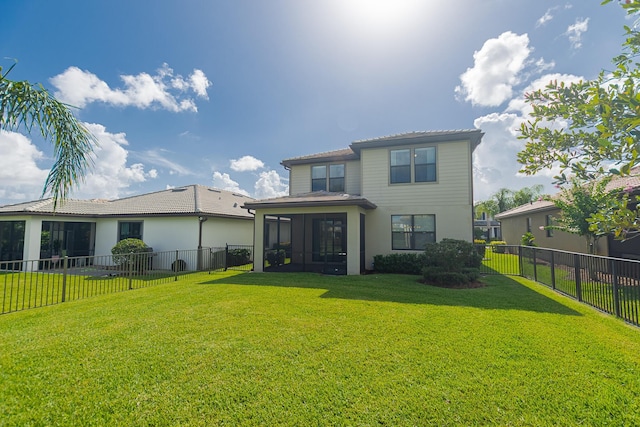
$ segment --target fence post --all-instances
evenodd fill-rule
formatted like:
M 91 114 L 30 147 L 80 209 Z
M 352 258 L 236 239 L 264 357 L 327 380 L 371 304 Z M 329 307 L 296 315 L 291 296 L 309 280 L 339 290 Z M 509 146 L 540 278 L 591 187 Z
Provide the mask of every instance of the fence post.
M 518 246 L 518 259 L 519 275 L 523 277 L 524 277 L 523 258 L 523 248 L 520 244 L 520 246 Z
M 581 302 L 582 301 L 581 288 L 581 276 L 580 259 L 580 255 L 576 253 L 574 256 L 575 277 L 576 291 L 576 299 Z
M 208 266 L 208 274 L 211 274 L 212 267 L 213 253 L 213 248 L 210 247 L 209 249 Z
M 62 291 L 62 297 L 61 302 L 65 302 L 66 298 L 66 292 L 67 272 L 67 268 L 68 256 L 65 255 L 63 258 L 63 270 Z
M 537 277 L 537 265 L 536 248 L 534 247 L 532 247 L 533 259 L 532 258 L 534 273 L 534 281 L 537 282 L 538 282 Z
M 135 263 L 135 259 L 134 257 L 133 262 L 129 262 L 129 284 L 128 288 L 129 290 L 133 289 L 132 287 L 133 269 Z M 132 255 L 133 257 L 133 254 Z
M 614 310 L 617 317 L 621 317 L 620 301 L 619 296 L 619 288 L 618 277 L 616 269 L 616 260 L 610 260 L 612 277 L 612 287 L 614 306 Z
M 174 268 L 174 281 L 177 281 L 178 279 L 178 275 L 179 265 L 178 261 L 179 257 L 179 250 L 176 250 L 175 253 L 176 254 L 175 258 L 175 262 L 173 264 Z
M 556 288 L 555 266 L 555 261 L 554 256 L 555 252 L 553 249 L 550 253 L 551 269 L 551 279 L 552 289 L 555 290 Z
M 228 261 L 229 247 L 228 242 L 225 247 L 225 250 L 224 271 L 227 271 L 228 265 Z

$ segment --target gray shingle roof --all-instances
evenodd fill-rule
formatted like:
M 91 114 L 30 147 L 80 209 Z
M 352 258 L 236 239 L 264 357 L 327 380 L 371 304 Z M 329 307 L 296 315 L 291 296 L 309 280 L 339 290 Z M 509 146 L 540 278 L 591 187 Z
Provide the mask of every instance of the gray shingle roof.
M 484 134 L 480 129 L 464 129 L 460 130 L 417 131 L 369 139 L 354 141 L 350 146 L 354 152 L 359 153 L 360 149 L 408 144 L 438 142 L 457 141 L 467 139 L 471 140 L 472 152 L 481 141 Z
M 478 129 L 468 129 L 465 130 L 417 131 L 380 137 L 371 139 L 357 140 L 351 143 L 349 148 L 291 158 L 283 160 L 281 164 L 286 167 L 298 164 L 305 164 L 327 162 L 355 160 L 359 159 L 360 149 L 411 144 L 454 141 L 470 139 L 472 144 L 472 151 L 479 144 L 483 135 L 482 131 Z
M 304 163 L 326 162 L 356 160 L 360 157 L 350 148 L 337 150 L 302 156 L 286 159 L 281 162 L 282 165 L 288 167 L 292 165 Z
M 630 174 L 625 176 L 618 176 L 614 178 L 606 185 L 605 190 L 610 191 L 618 189 L 622 190 L 629 188 L 634 195 L 640 192 L 640 167 L 632 169 Z M 499 220 L 527 213 L 532 213 L 539 211 L 549 210 L 555 208 L 555 205 L 550 201 L 535 201 L 535 202 L 519 206 L 498 214 L 494 217 Z M 562 193 L 558 193 L 552 197 L 559 197 Z
M 215 189 L 200 185 L 187 186 L 113 200 L 67 200 L 60 204 L 55 212 L 56 215 L 79 216 L 150 216 L 173 215 L 196 215 L 253 218 L 251 214 L 241 207 L 244 203 L 253 199 L 247 196 L 222 190 Z M 53 199 L 48 199 L 2 206 L 0 206 L 0 215 L 33 214 L 53 214 Z

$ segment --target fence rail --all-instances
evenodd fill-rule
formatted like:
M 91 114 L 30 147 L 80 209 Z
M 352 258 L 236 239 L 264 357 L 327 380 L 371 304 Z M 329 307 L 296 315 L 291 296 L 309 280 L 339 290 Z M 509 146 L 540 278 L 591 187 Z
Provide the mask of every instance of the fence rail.
M 146 287 L 177 280 L 185 274 L 201 271 L 211 271 L 232 269 L 239 270 L 251 270 L 253 266 L 253 246 L 227 245 L 221 248 L 206 248 L 160 252 L 102 256 L 67 257 L 35 260 L 17 260 L 0 262 L 0 314 L 40 307 L 106 294 Z
M 549 287 L 554 290 L 607 313 L 614 315 L 633 325 L 640 326 L 640 261 L 577 253 L 545 248 L 506 245 L 494 246 L 488 245 L 485 249 L 481 272 L 485 274 L 502 274 L 523 276 Z

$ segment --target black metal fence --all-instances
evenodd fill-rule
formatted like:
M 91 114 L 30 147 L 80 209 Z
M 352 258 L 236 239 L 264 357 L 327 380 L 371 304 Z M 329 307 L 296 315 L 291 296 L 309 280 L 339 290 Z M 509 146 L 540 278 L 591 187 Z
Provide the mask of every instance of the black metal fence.
M 116 292 L 141 288 L 177 280 L 183 275 L 195 272 L 223 270 L 231 269 L 247 271 L 253 268 L 253 246 L 228 245 L 222 248 L 203 248 L 191 250 L 100 256 L 66 257 L 36 260 L 0 262 L 0 314 L 40 307 Z
M 607 313 L 614 315 L 633 325 L 640 326 L 640 261 L 577 253 L 545 248 L 522 246 L 502 246 L 486 246 L 482 269 L 483 274 L 502 274 L 523 276 L 547 286 L 559 292 Z

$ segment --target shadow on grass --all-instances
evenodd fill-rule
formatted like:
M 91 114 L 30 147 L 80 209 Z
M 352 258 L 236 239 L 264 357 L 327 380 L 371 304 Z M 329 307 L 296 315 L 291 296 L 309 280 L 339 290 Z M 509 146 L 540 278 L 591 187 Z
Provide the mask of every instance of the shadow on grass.
M 472 289 L 451 289 L 429 286 L 418 282 L 420 276 L 384 274 L 374 274 L 359 276 L 330 276 L 311 273 L 247 273 L 203 282 L 199 284 L 223 284 L 321 289 L 327 290 L 320 298 L 332 298 L 415 304 L 424 304 L 454 306 L 464 306 L 487 309 L 518 310 L 568 315 L 581 315 L 580 313 L 529 288 L 510 277 L 501 275 L 486 276 L 482 280 L 486 286 Z

